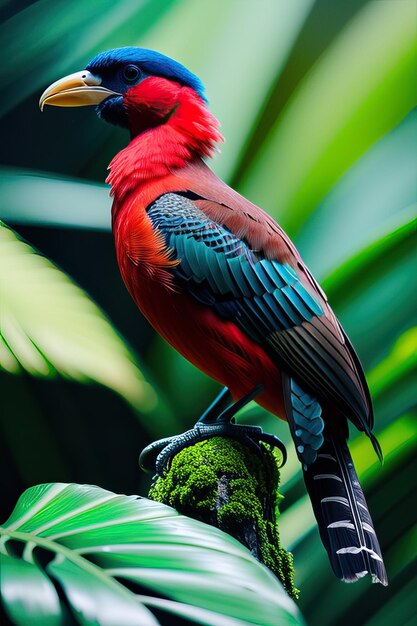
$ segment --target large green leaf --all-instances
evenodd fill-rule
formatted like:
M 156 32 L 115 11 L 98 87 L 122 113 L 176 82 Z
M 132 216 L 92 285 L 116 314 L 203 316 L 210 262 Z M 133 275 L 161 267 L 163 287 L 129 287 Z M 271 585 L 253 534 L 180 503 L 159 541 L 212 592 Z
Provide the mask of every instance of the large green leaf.
M 417 135 L 417 109 L 414 109 L 400 124 L 382 138 L 361 156 L 334 186 L 306 221 L 301 224 L 295 240 L 298 248 L 318 279 L 322 279 L 361 250 L 400 225 L 410 218 L 410 213 L 416 200 L 417 143 L 415 139 Z
M 415 79 L 416 46 L 415 27 L 415 0 L 401 0 L 401 2 L 368 2 L 339 35 L 298 87 L 283 113 L 277 120 L 260 152 L 254 160 L 240 189 L 244 194 L 280 218 L 281 223 L 292 234 L 297 232 L 318 203 L 344 171 L 373 143 L 402 120 L 416 104 Z
M 236 540 L 215 528 L 185 517 L 165 505 L 133 496 L 118 495 L 97 487 L 73 484 L 55 483 L 30 488 L 20 498 L 11 516 L 0 529 L 0 554 L 2 562 L 2 593 L 7 611 L 18 625 L 36 624 L 49 625 L 63 624 L 69 608 L 71 612 L 70 624 L 130 625 L 153 626 L 171 624 L 175 615 L 190 619 L 192 623 L 216 626 L 268 626 L 301 624 L 302 620 L 295 605 L 286 595 L 277 579 Z
M 405 412 L 410 410 L 417 405 L 417 392 L 416 388 L 417 370 L 417 326 L 407 330 L 396 339 L 388 353 L 368 374 L 368 379 L 379 425 L 381 426 L 392 421 Z
M 102 230 L 110 230 L 111 214 L 111 201 L 109 193 L 109 187 L 66 177 L 62 177 L 35 171 L 0 168 L 0 218 L 7 222 L 15 224 L 46 225 Z
M 132 354 L 101 311 L 66 275 L 45 258 L 36 253 L 29 245 L 18 238 L 13 231 L 0 222 L 0 369 L 16 374 L 24 370 L 35 376 L 52 377 L 58 374 L 79 381 L 96 381 L 116 391 L 124 397 L 136 408 L 145 411 L 155 408 L 157 397 L 154 389 L 144 378 Z
M 411 251 L 415 253 L 417 227 L 416 206 L 409 212 L 412 213 L 411 219 L 407 219 L 405 223 L 387 233 L 352 257 L 327 276 L 323 285 L 334 306 L 340 306 L 345 301 L 355 297 L 357 293 L 365 290 L 369 284 L 383 276 L 390 266 L 406 257 Z
M 416 207 L 411 207 L 402 213 L 402 223 L 398 217 L 396 227 L 385 233 L 331 272 L 323 283 L 330 302 L 341 320 L 359 353 L 366 368 L 373 366 L 382 359 L 393 340 L 406 328 L 410 327 L 415 321 L 417 279 L 413 269 L 417 265 Z

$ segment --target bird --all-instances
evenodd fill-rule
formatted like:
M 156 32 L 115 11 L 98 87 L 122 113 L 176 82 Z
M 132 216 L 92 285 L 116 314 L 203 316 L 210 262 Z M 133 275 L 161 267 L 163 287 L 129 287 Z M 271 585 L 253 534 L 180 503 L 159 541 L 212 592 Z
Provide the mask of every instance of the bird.
M 158 52 L 139 47 L 124 47 L 98 53 L 82 70 L 53 82 L 42 94 L 39 106 L 95 106 L 100 119 L 130 131 L 130 143 L 111 160 L 107 182 L 111 185 L 113 229 L 117 261 L 126 286 L 138 308 L 157 332 L 184 357 L 225 387 L 239 406 L 253 397 L 260 406 L 288 422 L 322 540 L 335 575 L 345 582 L 354 582 L 369 574 L 373 582 L 388 585 L 386 570 L 375 530 L 347 443 L 349 421 L 369 437 L 381 462 L 383 453 L 372 431 L 374 420 L 371 398 L 360 360 L 322 290 L 288 236 L 271 216 L 227 185 L 206 164 L 223 140 L 218 119 L 210 112 L 202 81 L 182 64 Z M 223 407 L 225 394 L 221 394 L 209 412 Z

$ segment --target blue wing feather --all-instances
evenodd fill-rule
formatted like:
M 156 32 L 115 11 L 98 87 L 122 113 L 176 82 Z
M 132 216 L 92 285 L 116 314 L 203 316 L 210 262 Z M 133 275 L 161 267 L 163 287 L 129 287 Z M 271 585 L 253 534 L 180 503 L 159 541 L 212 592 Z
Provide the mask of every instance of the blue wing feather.
M 148 207 L 148 214 L 154 227 L 164 236 L 167 246 L 172 249 L 180 263 L 172 269 L 177 285 L 197 300 L 213 308 L 219 316 L 231 320 L 285 366 L 287 373 L 306 386 L 307 390 L 334 402 L 347 417 L 351 418 L 358 427 L 369 434 L 371 421 L 367 392 L 363 387 L 364 379 L 357 360 L 346 346 L 339 325 L 325 316 L 325 302 L 319 292 L 313 292 L 304 285 L 293 266 L 264 257 L 262 252 L 252 250 L 245 240 L 238 237 L 224 226 L 210 219 L 191 199 L 179 194 L 170 193 L 162 196 Z

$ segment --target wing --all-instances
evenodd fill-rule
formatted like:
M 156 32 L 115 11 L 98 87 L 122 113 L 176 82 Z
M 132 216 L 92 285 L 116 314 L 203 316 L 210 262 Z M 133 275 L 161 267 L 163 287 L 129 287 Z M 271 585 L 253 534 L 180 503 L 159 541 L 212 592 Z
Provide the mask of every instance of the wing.
M 359 429 L 369 433 L 372 426 L 372 409 L 364 376 L 358 359 L 321 292 L 306 268 L 298 261 L 297 270 L 289 264 L 266 258 L 261 251 L 253 251 L 243 237 L 239 237 L 198 207 L 199 198 L 190 192 L 165 193 L 148 207 L 148 214 L 154 227 L 162 234 L 173 255 L 180 263 L 174 268 L 176 283 L 193 298 L 210 307 L 221 317 L 232 321 L 266 349 L 277 364 L 325 403 L 335 404 L 344 415 L 352 420 Z

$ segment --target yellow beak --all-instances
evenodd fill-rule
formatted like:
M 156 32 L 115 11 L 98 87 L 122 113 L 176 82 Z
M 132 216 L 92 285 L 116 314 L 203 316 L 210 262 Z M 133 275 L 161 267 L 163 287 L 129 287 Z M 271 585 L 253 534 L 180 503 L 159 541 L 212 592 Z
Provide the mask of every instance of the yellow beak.
M 101 86 L 102 79 L 85 70 L 69 75 L 53 83 L 45 90 L 40 99 L 39 105 L 42 112 L 45 105 L 68 107 L 73 107 L 97 105 L 110 96 L 115 95 L 122 95 Z

